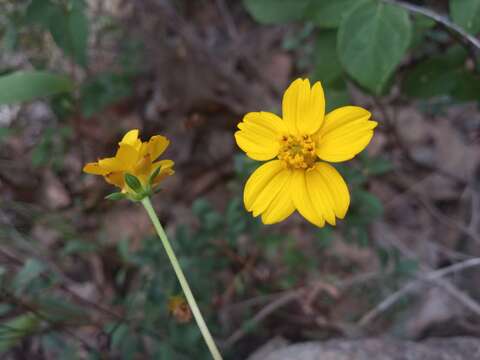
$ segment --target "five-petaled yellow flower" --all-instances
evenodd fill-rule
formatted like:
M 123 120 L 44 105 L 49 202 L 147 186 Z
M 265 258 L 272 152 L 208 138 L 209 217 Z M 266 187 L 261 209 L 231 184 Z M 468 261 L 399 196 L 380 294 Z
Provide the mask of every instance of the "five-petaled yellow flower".
M 365 148 L 372 138 L 377 122 L 369 120 L 371 115 L 366 109 L 354 106 L 345 106 L 334 110 L 325 115 L 325 100 L 322 86 L 318 81 L 311 87 L 308 79 L 297 79 L 289 86 L 284 95 L 282 107 L 283 119 L 272 113 L 266 112 L 252 112 L 245 115 L 235 134 L 236 143 L 252 159 L 262 161 L 270 160 L 255 170 L 246 183 L 244 193 L 245 208 L 255 216 L 261 215 L 263 223 L 270 224 L 282 221 L 296 210 L 310 222 L 320 227 L 324 226 L 326 222 L 334 226 L 337 218 L 343 219 L 350 204 L 350 196 L 346 183 L 334 167 L 320 160 L 331 162 L 341 162 L 351 159 Z
M 157 168 L 161 168 L 158 173 L 151 183 L 152 187 L 156 186 L 165 178 L 173 174 L 173 168 L 174 162 L 171 160 L 165 160 L 155 161 L 165 150 L 169 146 L 169 141 L 166 137 L 159 135 L 152 136 L 148 142 L 143 142 L 138 138 L 139 130 L 135 129 L 126 133 L 119 144 L 115 157 L 101 159 L 96 162 L 85 164 L 83 171 L 90 174 L 99 175 L 103 176 L 107 182 L 121 188 L 123 193 L 131 191 L 124 179 L 126 173 L 136 176 L 144 187 L 148 185 L 149 178 L 155 172 Z

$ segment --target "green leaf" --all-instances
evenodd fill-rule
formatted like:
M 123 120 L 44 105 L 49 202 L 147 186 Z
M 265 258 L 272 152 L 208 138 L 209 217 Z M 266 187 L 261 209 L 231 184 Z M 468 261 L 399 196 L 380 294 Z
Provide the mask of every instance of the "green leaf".
M 420 46 L 423 42 L 426 33 L 435 26 L 436 22 L 426 16 L 415 14 L 413 17 L 413 27 L 412 38 L 410 48 L 413 49 Z
M 7 321 L 3 321 L 0 325 L 0 353 L 4 352 L 16 345 L 24 338 L 35 332 L 41 324 L 40 319 L 32 313 L 21 315 Z
M 458 75 L 461 70 L 467 55 L 464 49 L 459 47 L 452 47 L 447 53 L 430 58 L 420 63 L 408 72 L 404 79 L 402 87 L 404 92 L 410 96 L 420 98 L 429 98 L 437 96 L 442 96 L 451 94 L 454 95 L 454 90 L 459 80 Z
M 58 14 L 58 5 L 54 4 L 49 0 L 32 0 L 26 10 L 25 19 L 27 23 L 35 24 L 36 23 L 48 28 L 49 23 L 54 16 Z
M 60 253 L 62 256 L 66 256 L 74 254 L 84 254 L 93 253 L 99 249 L 99 245 L 96 243 L 84 241 L 76 239 L 72 239 L 67 242 L 63 248 Z
M 192 205 L 192 210 L 195 215 L 196 216 L 200 219 L 206 215 L 206 214 L 214 211 L 211 205 L 208 201 L 203 198 L 198 198 L 200 199 L 195 200 Z
M 83 114 L 87 117 L 90 117 L 96 113 L 104 109 L 108 106 L 122 99 L 131 95 L 132 91 L 132 86 L 131 77 L 127 74 L 103 73 L 83 84 L 80 90 L 80 101 Z
M 392 162 L 385 158 L 381 157 L 377 157 L 375 158 L 368 158 L 364 163 L 364 170 L 367 175 L 382 175 L 387 173 L 394 169 Z
M 52 18 L 49 25 L 49 29 L 56 43 L 64 52 L 75 60 L 79 65 L 86 66 L 87 60 L 88 21 L 85 14 L 85 5 L 83 0 L 72 0 L 70 9 L 62 9 L 61 18 Z
M 39 306 L 38 313 L 44 318 L 48 318 L 49 321 L 56 322 L 79 323 L 88 322 L 88 317 L 86 314 L 84 309 L 72 303 L 67 302 L 66 299 L 45 295 L 38 299 L 37 305 Z
M 143 190 L 143 188 L 140 181 L 139 182 L 138 178 L 133 175 L 126 173 L 124 177 L 126 183 L 131 189 L 137 193 L 141 193 Z
M 333 30 L 322 31 L 318 34 L 314 52 L 315 64 L 315 68 L 312 74 L 312 79 L 321 81 L 325 94 L 327 111 L 331 111 L 335 108 L 349 104 L 350 99 L 346 83 L 343 76 L 344 72 L 337 54 L 337 31 Z
M 77 63 L 82 66 L 86 66 L 87 60 L 87 45 L 89 30 L 88 20 L 85 13 L 86 6 L 84 0 L 70 0 L 67 4 L 63 3 L 55 3 L 45 0 L 33 0 L 27 9 L 26 17 L 28 22 L 40 24 L 50 32 L 56 44 L 69 56 Z
M 462 101 L 480 101 L 480 76 L 467 71 L 463 69 L 458 71 L 456 79 L 455 87 L 452 91 L 452 96 L 456 99 Z
M 374 220 L 380 217 L 383 213 L 383 206 L 381 202 L 378 197 L 373 194 L 363 190 L 356 190 L 352 195 L 352 207 L 357 218 L 355 219 L 350 219 L 353 224 L 357 225 L 361 225 L 370 223 Z
M 252 16 L 256 20 L 261 23 L 268 24 L 279 24 L 302 19 L 306 9 L 310 2 L 310 0 L 242 0 L 247 10 Z
M 432 58 L 421 63 L 414 67 L 406 76 L 403 83 L 403 91 L 410 96 L 420 98 L 427 98 L 449 94 L 455 85 L 456 77 L 454 72 L 450 71 L 451 67 L 441 58 Z
M 158 166 L 150 175 L 148 180 L 148 184 L 151 186 L 153 183 L 153 182 L 160 172 L 162 166 Z
M 18 103 L 28 101 L 61 93 L 73 91 L 73 82 L 67 77 L 43 71 L 18 71 L 4 76 L 0 76 L 0 105 Z
M 450 3 L 449 3 L 451 15 L 455 23 L 456 23 L 465 29 L 465 30 L 474 35 L 480 32 L 480 0 L 450 0 Z
M 45 270 L 45 266 L 42 263 L 35 259 L 31 258 L 26 261 L 23 267 L 19 273 L 15 277 L 13 282 L 13 286 L 17 294 L 21 293 L 27 286 Z
M 4 127 L 0 127 L 0 145 L 10 134 L 11 136 L 12 131 L 11 129 Z
M 350 96 L 348 91 L 347 84 L 344 78 L 340 77 L 335 80 L 335 82 L 328 84 L 324 87 L 326 100 L 326 110 L 327 112 L 331 111 L 336 108 L 350 104 Z
M 119 192 L 115 192 L 106 196 L 105 199 L 115 201 L 125 199 L 127 198 L 127 195 L 123 193 Z
M 392 5 L 379 2 L 368 1 L 352 10 L 342 21 L 339 29 L 338 40 L 339 57 L 346 71 L 361 85 L 377 94 L 383 90 L 384 86 L 402 59 L 410 43 L 412 28 L 408 13 L 403 9 Z
M 7 52 L 11 52 L 14 51 L 18 41 L 18 30 L 14 22 L 11 21 L 7 21 L 3 35 L 2 43 L 4 43 L 2 45 Z
M 317 36 L 314 52 L 314 63 L 315 69 L 312 75 L 315 80 L 320 80 L 323 86 L 325 86 L 338 78 L 343 74 L 343 70 L 337 54 L 337 31 L 333 30 L 328 30 L 326 31 L 321 31 Z
M 417 272 L 419 268 L 419 264 L 417 260 L 405 258 L 406 259 L 399 259 L 395 267 L 395 271 L 396 275 L 401 276 L 412 276 Z
M 339 26 L 342 19 L 345 16 L 356 7 L 369 0 L 314 0 L 308 7 L 306 14 L 306 18 L 312 21 L 318 26 L 326 28 L 335 28 Z

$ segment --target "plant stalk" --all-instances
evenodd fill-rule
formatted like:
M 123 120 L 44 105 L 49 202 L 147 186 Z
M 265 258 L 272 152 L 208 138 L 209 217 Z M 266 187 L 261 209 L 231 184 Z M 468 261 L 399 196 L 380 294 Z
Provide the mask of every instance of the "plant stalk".
M 181 268 L 176 256 L 165 232 L 152 205 L 149 197 L 145 197 L 141 202 L 148 214 L 162 243 L 186 298 L 197 324 L 214 360 L 222 360 L 222 357 L 205 322 L 185 276 Z

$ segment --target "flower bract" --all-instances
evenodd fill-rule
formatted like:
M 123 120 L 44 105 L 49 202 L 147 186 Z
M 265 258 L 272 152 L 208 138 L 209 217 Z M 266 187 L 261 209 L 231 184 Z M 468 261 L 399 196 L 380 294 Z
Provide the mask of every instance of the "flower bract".
M 150 186 L 154 189 L 165 178 L 174 173 L 173 167 L 174 163 L 172 160 L 157 160 L 169 145 L 169 141 L 166 137 L 159 135 L 152 136 L 148 141 L 142 142 L 139 138 L 139 130 L 135 129 L 127 132 L 119 143 L 118 149 L 114 157 L 100 159 L 96 162 L 89 163 L 84 166 L 83 171 L 90 174 L 99 175 L 103 176 L 107 182 L 120 188 L 123 193 L 128 193 L 133 191 L 125 182 L 125 174 L 129 174 L 135 176 L 140 182 L 143 187 L 147 188 Z M 155 175 L 152 180 L 151 175 Z
M 343 219 L 350 205 L 350 195 L 346 184 L 339 172 L 327 162 L 337 163 L 351 159 L 368 145 L 373 135 L 373 130 L 378 123 L 370 120 L 371 115 L 369 111 L 357 106 L 346 106 L 338 108 L 325 115 L 325 101 L 324 92 L 320 82 L 311 85 L 308 79 L 296 79 L 284 93 L 282 105 L 282 118 L 270 112 L 249 112 L 238 125 L 239 130 L 235 134 L 236 143 L 252 160 L 267 161 L 256 169 L 247 181 L 244 190 L 244 203 L 247 210 L 255 216 L 260 216 L 264 224 L 272 224 L 284 220 L 296 210 L 310 222 L 320 227 L 328 223 L 334 226 L 337 218 Z

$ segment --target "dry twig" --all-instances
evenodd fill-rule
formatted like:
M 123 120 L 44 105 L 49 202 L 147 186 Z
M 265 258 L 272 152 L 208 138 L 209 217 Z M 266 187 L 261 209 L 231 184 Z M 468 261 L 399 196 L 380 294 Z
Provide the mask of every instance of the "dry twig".
M 359 326 L 363 327 L 367 325 L 381 314 L 387 310 L 407 294 L 420 290 L 424 281 L 433 282 L 437 285 L 440 284 L 436 281 L 449 274 L 480 265 L 480 258 L 474 258 L 437 270 L 433 271 L 424 276 L 409 282 L 399 290 L 389 296 L 362 317 L 358 323 Z M 480 316 L 480 305 L 464 294 L 450 284 L 441 282 L 440 286 L 447 288 L 448 292 L 459 300 L 473 312 Z

